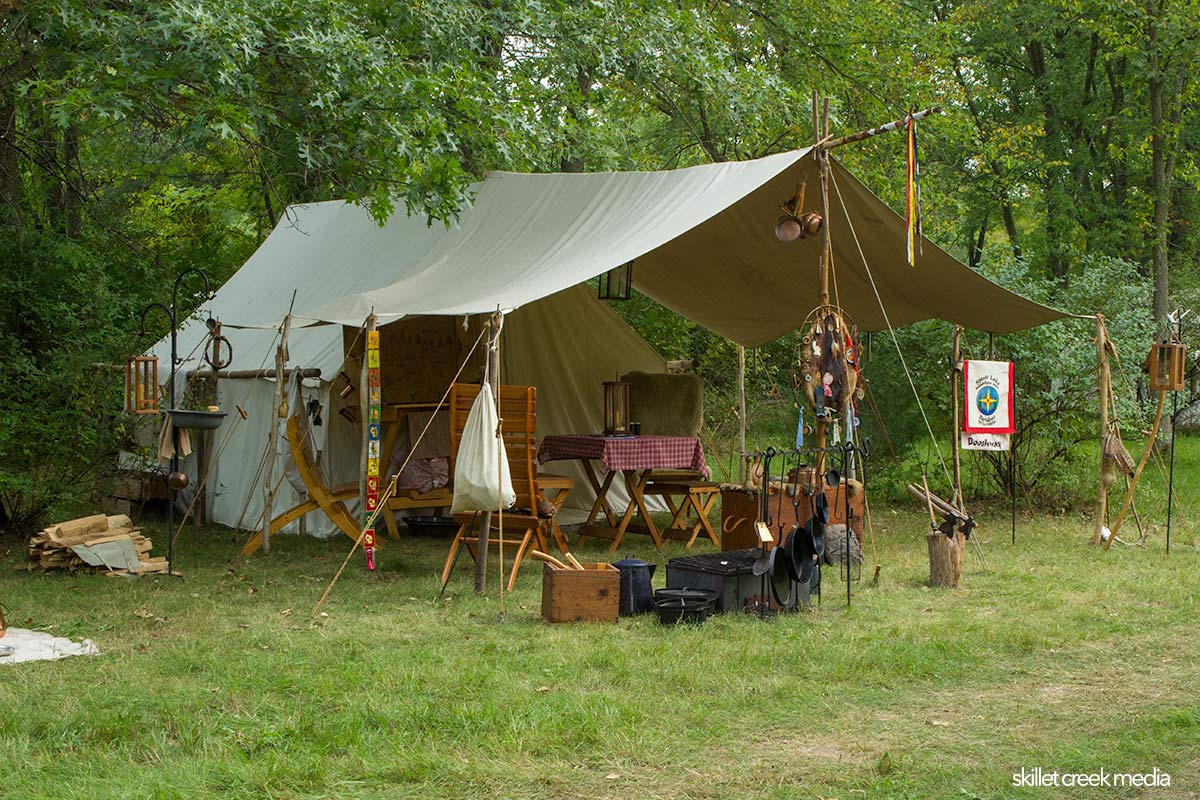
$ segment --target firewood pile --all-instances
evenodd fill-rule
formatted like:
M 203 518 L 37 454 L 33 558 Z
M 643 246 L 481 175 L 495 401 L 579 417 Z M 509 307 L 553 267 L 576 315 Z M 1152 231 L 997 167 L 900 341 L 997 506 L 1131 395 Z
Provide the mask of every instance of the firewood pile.
M 27 559 L 30 569 L 62 569 L 72 572 L 83 570 L 101 571 L 111 575 L 166 573 L 168 569 L 167 558 L 160 556 L 151 556 L 152 541 L 139 533 L 128 516 L 99 514 L 54 524 L 30 538 L 27 548 Z M 138 565 L 119 569 L 90 565 L 72 548 L 79 545 L 93 546 L 128 540 L 137 556 Z

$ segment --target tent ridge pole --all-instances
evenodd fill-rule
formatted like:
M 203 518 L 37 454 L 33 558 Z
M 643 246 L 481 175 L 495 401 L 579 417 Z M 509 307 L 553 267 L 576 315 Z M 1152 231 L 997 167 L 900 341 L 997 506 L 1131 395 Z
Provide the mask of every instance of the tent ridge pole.
M 941 113 L 943 109 L 939 105 L 923 110 L 914 112 L 901 118 L 882 125 L 830 140 L 827 132 L 824 140 L 818 140 L 816 146 L 819 150 L 826 151 L 854 142 L 859 141 L 884 133 L 899 129 L 905 125 L 910 117 L 914 120 L 920 120 L 926 117 Z

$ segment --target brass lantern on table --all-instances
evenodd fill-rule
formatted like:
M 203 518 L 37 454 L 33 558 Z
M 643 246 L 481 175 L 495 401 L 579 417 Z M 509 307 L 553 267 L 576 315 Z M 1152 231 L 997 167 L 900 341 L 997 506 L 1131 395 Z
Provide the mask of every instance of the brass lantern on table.
M 621 435 L 630 433 L 630 384 L 619 380 L 603 382 L 604 398 L 604 426 L 603 431 L 605 435 Z

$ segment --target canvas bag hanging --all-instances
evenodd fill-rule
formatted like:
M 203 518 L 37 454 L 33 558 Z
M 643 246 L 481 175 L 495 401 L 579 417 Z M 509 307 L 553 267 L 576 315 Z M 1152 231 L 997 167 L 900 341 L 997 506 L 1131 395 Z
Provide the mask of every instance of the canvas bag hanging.
M 452 512 L 494 511 L 500 507 L 509 508 L 517 501 L 513 487 L 503 440 L 495 434 L 499 423 L 492 391 L 488 384 L 484 384 L 474 402 L 465 423 L 455 464 Z

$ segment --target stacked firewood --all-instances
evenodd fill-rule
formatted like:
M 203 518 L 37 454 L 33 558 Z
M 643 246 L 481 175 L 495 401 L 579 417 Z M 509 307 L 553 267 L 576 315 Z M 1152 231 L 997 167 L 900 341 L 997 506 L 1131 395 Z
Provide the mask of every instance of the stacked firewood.
M 163 573 L 168 571 L 167 558 L 150 556 L 152 541 L 141 535 L 126 515 L 109 516 L 99 514 L 54 524 L 29 539 L 27 557 L 30 568 L 53 569 L 103 571 L 113 575 L 128 574 Z M 76 554 L 72 547 L 78 545 L 93 545 L 129 539 L 137 555 L 139 565 L 131 569 L 119 569 L 109 570 L 103 567 L 92 567 Z

